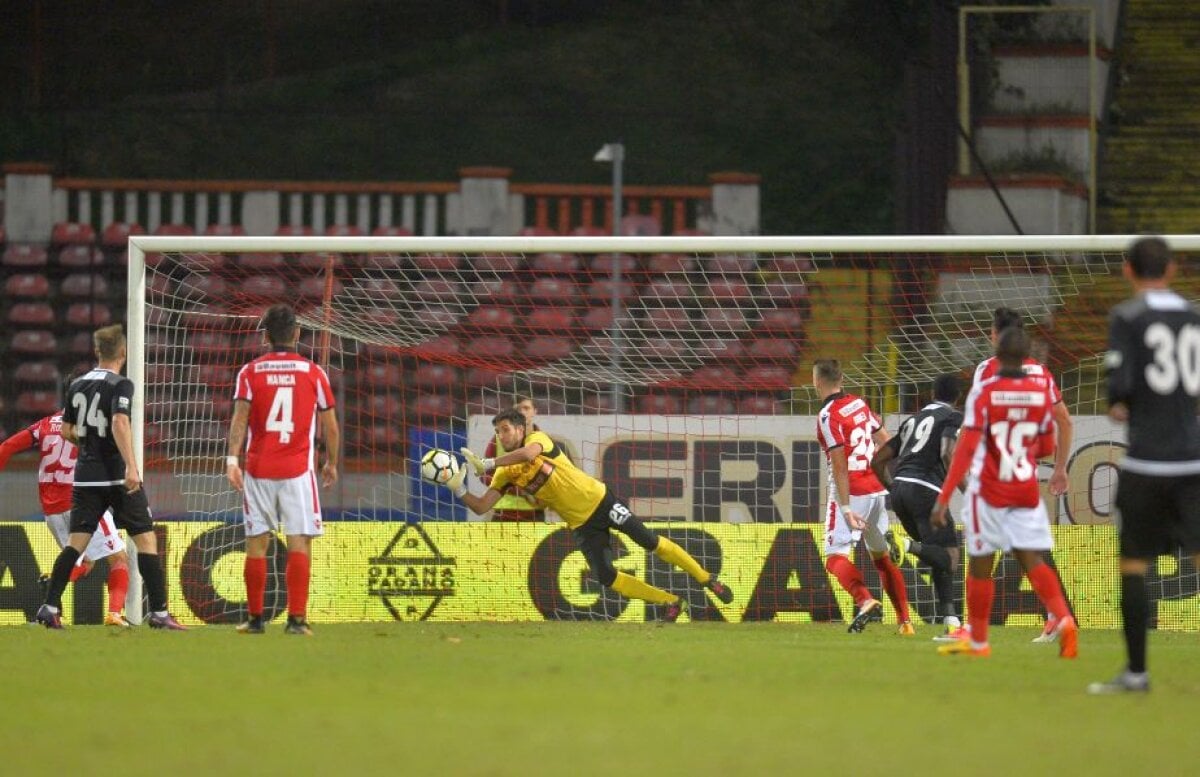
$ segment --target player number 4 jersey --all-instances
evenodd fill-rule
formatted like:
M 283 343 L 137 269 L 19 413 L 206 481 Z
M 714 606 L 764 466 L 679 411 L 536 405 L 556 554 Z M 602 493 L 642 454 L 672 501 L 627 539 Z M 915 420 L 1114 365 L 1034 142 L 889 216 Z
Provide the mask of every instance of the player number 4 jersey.
M 971 389 L 964 416 L 963 428 L 981 430 L 982 438 L 972 460 L 969 491 L 978 494 L 990 505 L 1001 507 L 1035 507 L 1041 498 L 1037 477 L 1037 450 L 1052 449 L 1054 429 L 1051 409 L 1054 402 L 1049 386 L 1037 376 L 1026 375 L 1018 378 L 997 375 L 982 381 Z
M 882 420 L 868 406 L 862 398 L 846 393 L 838 393 L 830 396 L 818 414 L 817 439 L 828 460 L 829 452 L 838 447 L 845 447 L 849 475 L 850 495 L 856 496 L 883 493 L 885 489 L 870 468 L 870 463 L 875 453 L 874 433 L 882 427 Z M 830 474 L 830 496 L 834 495 L 832 468 Z
M 327 374 L 320 366 L 296 353 L 276 352 L 258 358 L 243 366 L 237 376 L 234 399 L 250 402 L 246 472 L 255 478 L 282 479 L 297 477 L 315 468 L 314 444 L 317 411 L 334 407 L 333 393 Z

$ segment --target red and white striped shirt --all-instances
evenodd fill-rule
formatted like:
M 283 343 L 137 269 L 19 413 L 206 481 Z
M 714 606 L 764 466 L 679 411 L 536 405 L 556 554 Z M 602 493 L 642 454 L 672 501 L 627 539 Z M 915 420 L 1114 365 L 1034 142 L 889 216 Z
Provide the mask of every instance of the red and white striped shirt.
M 874 434 L 882 425 L 882 420 L 868 406 L 865 400 L 855 395 L 839 392 L 828 397 L 818 416 L 817 439 L 828 460 L 829 452 L 835 448 L 845 445 L 848 468 L 850 495 L 839 495 L 843 500 L 849 497 L 882 493 L 886 490 L 871 469 L 870 464 L 875 452 Z M 833 484 L 832 467 L 830 473 L 830 484 Z M 831 499 L 834 491 L 831 486 Z
M 315 452 L 316 412 L 334 407 L 333 394 L 327 372 L 314 362 L 293 352 L 272 352 L 242 366 L 236 378 L 234 399 L 250 402 L 246 472 L 255 478 L 282 479 L 297 477 L 315 469 Z

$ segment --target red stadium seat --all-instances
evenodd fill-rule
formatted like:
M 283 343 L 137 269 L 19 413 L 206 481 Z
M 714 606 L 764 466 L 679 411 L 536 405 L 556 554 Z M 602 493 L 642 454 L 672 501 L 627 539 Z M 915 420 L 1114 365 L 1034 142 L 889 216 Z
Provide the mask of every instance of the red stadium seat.
M 234 380 L 236 380 L 237 368 L 232 366 L 213 364 L 197 366 L 195 380 L 220 394 L 232 394 Z
M 465 377 L 465 385 L 470 388 L 487 387 L 493 387 L 507 381 L 511 373 L 507 371 L 480 367 L 475 367 L 468 370 Z
M 66 352 L 74 358 L 90 360 L 94 359 L 94 343 L 90 332 L 85 331 L 73 334 L 67 342 Z M 148 353 L 151 350 L 152 340 L 148 336 L 146 344 Z
M 54 357 L 58 349 L 58 341 L 51 332 L 44 330 L 25 330 L 14 333 L 9 343 L 9 352 L 24 357 Z M 88 354 L 92 353 L 91 337 L 88 333 Z
M 805 322 L 804 315 L 794 308 L 782 308 L 778 309 L 766 309 L 761 312 L 760 320 L 755 328 L 760 331 L 765 332 L 797 335 L 804 330 Z
M 403 293 L 399 284 L 390 278 L 355 278 L 350 288 L 354 296 L 378 302 L 384 302 L 401 298 Z
M 523 355 L 538 361 L 553 361 L 565 358 L 572 352 L 573 346 L 570 338 L 550 335 L 541 335 L 534 337 L 527 342 L 522 349 Z
M 713 277 L 705 290 L 701 291 L 701 296 L 706 296 L 718 305 L 751 305 L 754 301 L 754 296 L 746 282 L 734 277 Z
M 118 249 L 127 247 L 129 235 L 144 235 L 146 231 L 142 225 L 135 223 L 115 222 L 108 225 L 102 230 L 100 242 L 101 246 L 108 249 Z
M 302 236 L 314 236 L 314 229 L 309 225 L 288 225 L 281 225 L 275 229 L 274 235 L 279 236 L 285 236 L 289 237 Z
M 380 423 L 386 423 L 391 419 L 398 419 L 402 416 L 404 409 L 404 404 L 402 399 L 398 394 L 377 392 L 370 394 L 366 401 L 357 403 L 356 409 L 361 417 L 368 417 Z
M 613 296 L 614 282 L 607 279 L 599 279 L 591 282 L 587 289 L 587 298 L 594 303 L 606 304 L 610 302 Z M 638 288 L 635 282 L 631 279 L 622 278 L 618 287 L 620 300 L 626 305 L 638 296 Z
M 651 332 L 688 333 L 693 332 L 693 324 L 688 310 L 680 307 L 647 308 L 643 322 L 643 328 Z
M 649 394 L 638 398 L 636 405 L 636 412 L 640 414 L 667 415 L 678 415 L 683 413 L 683 404 L 679 397 L 669 394 Z
M 486 335 L 469 339 L 463 349 L 466 354 L 481 358 L 493 363 L 507 363 L 516 353 L 516 349 L 513 343 L 508 337 L 501 335 Z
M 592 257 L 588 264 L 588 268 L 593 276 L 611 276 L 614 266 L 619 266 L 623 277 L 634 274 L 638 271 L 638 262 L 635 257 L 627 254 L 598 254 Z
M 308 300 L 321 300 L 325 298 L 327 286 L 327 279 L 320 277 L 307 277 L 300 281 L 297 287 L 297 294 L 300 298 Z M 331 295 L 335 298 L 343 293 L 343 283 L 335 277 L 332 281 Z
M 793 368 L 775 365 L 760 365 L 751 367 L 745 374 L 744 383 L 757 389 L 770 390 L 781 390 L 790 389 L 793 384 Z
M 13 373 L 13 379 L 18 386 L 29 388 L 38 387 L 47 388 L 47 390 L 58 390 L 61 386 L 63 376 L 54 362 L 50 361 L 40 361 L 34 362 L 26 361 L 17 366 Z
M 523 324 L 537 331 L 543 331 L 568 334 L 574 330 L 576 324 L 574 310 L 570 308 L 558 307 L 538 307 L 531 311 L 525 318 Z
M 580 400 L 579 407 L 582 412 L 586 414 L 610 414 L 614 412 L 616 407 L 614 398 L 611 392 L 585 392 Z
M 61 266 L 76 269 L 85 269 L 104 264 L 106 260 L 102 251 L 98 248 L 90 244 L 72 244 L 63 247 L 58 254 L 56 263 Z
M 684 359 L 694 352 L 683 339 L 674 337 L 650 336 L 645 338 L 639 350 L 643 355 L 653 361 L 668 362 Z
M 38 417 L 43 417 L 54 413 L 61 408 L 61 393 L 56 390 L 36 390 L 22 392 L 17 396 L 14 407 L 17 413 L 29 420 Z
M 628 214 L 621 219 L 621 235 L 626 236 L 661 236 L 662 232 L 661 224 L 657 218 L 648 215 Z
M 287 262 L 282 253 L 272 252 L 252 252 L 241 255 L 238 266 L 248 272 L 267 272 L 278 271 L 286 267 Z
M 284 279 L 276 275 L 254 275 L 246 278 L 239 284 L 235 285 L 234 292 L 243 297 L 258 300 L 268 301 L 272 303 L 286 300 L 288 288 Z
M 749 328 L 746 316 L 739 308 L 707 307 L 704 311 L 703 323 L 701 329 L 718 333 L 734 333 L 743 331 Z
M 339 253 L 329 253 L 307 252 L 298 255 L 295 260 L 295 266 L 308 270 L 323 271 L 330 268 L 337 269 L 342 267 L 344 263 L 344 255 Z
M 195 231 L 193 227 L 187 224 L 175 223 L 163 223 L 153 230 L 153 235 L 166 236 L 190 236 L 195 235 Z
M 719 394 L 701 394 L 692 397 L 688 400 L 687 409 L 688 414 L 703 415 L 731 415 L 735 413 L 736 406 L 733 400 L 727 396 Z
M 802 256 L 779 255 L 767 259 L 764 269 L 769 272 L 784 275 L 807 273 L 813 272 L 815 268 L 811 258 Z
M 720 254 L 709 257 L 705 262 L 706 273 L 710 275 L 717 274 L 735 277 L 743 277 L 757 272 L 757 256 L 753 254 L 740 255 L 736 254 Z
M 747 346 L 747 354 L 750 359 L 756 361 L 795 363 L 799 355 L 799 348 L 793 340 L 782 338 L 767 337 L 750 340 Z
M 5 267 L 20 268 L 36 268 L 45 267 L 48 263 L 48 254 L 44 247 L 26 244 L 11 244 L 6 247 L 0 261 Z
M 588 331 L 596 331 L 608 329 L 613 325 L 614 317 L 612 307 L 605 305 L 602 305 L 590 308 L 589 307 L 580 320 L 582 328 Z
M 656 301 L 660 303 L 686 303 L 692 301 L 694 297 L 693 289 L 686 279 L 671 277 L 653 279 L 645 288 L 642 293 L 642 300 L 648 303 Z
M 412 410 L 417 419 L 432 418 L 449 418 L 455 416 L 458 407 L 455 401 L 447 394 L 417 394 L 412 404 Z
M 90 224 L 75 222 L 58 222 L 52 226 L 51 241 L 52 246 L 61 246 L 71 244 L 94 244 L 96 240 L 95 230 Z
M 179 292 L 184 295 L 192 296 L 189 292 L 197 292 L 205 298 L 215 301 L 227 299 L 230 290 L 227 281 L 222 277 L 214 275 L 203 275 L 187 278 L 180 284 Z
M 612 237 L 612 231 L 599 226 L 579 226 L 574 228 L 570 231 L 570 235 L 576 237 Z
M 414 284 L 413 293 L 416 298 L 429 302 L 435 302 L 443 304 L 450 304 L 457 303 L 463 295 L 463 287 L 459 282 L 438 278 L 426 278 Z
M 95 299 L 108 296 L 109 292 L 108 280 L 101 274 L 74 273 L 65 278 L 60 287 L 61 294 L 66 297 Z
M 413 319 L 421 324 L 425 328 L 432 331 L 442 331 L 459 324 L 460 316 L 452 310 L 442 305 L 428 305 L 417 309 L 413 313 Z
M 679 275 L 685 277 L 696 270 L 696 259 L 689 255 L 681 254 L 660 253 L 651 256 L 647 262 L 647 272 L 654 275 Z
M 394 363 L 373 363 L 358 371 L 358 380 L 360 384 L 374 387 L 391 388 L 395 389 L 403 386 L 403 372 L 400 366 Z
M 741 397 L 737 404 L 737 413 L 744 415 L 777 415 L 783 413 L 783 402 L 771 396 L 759 394 L 752 394 Z
M 809 291 L 807 285 L 801 282 L 793 281 L 774 280 L 767 283 L 763 289 L 763 297 L 775 305 L 782 307 L 796 307 L 807 306 L 809 302 Z
M 191 334 L 186 341 L 187 348 L 197 354 L 209 358 L 215 355 L 222 354 L 231 350 L 233 342 L 229 335 L 222 332 L 208 331 L 204 331 Z M 254 336 L 258 343 L 262 343 L 262 333 L 255 332 Z
M 454 274 L 458 269 L 461 257 L 457 255 L 441 254 L 417 254 L 410 259 L 414 267 L 423 274 Z
M 325 235 L 333 237 L 357 237 L 365 235 L 363 231 L 358 225 L 337 224 L 327 226 L 325 230 Z
M 462 343 L 452 335 L 440 335 L 424 342 L 412 348 L 412 352 L 416 355 L 424 357 L 449 357 L 458 355 L 463 349 Z
M 8 277 L 5 281 L 4 288 L 5 297 L 16 298 L 47 299 L 51 294 L 51 285 L 47 277 L 39 273 L 23 273 Z
M 722 363 L 739 362 L 746 360 L 747 356 L 747 347 L 740 339 L 732 338 L 725 339 L 713 339 L 704 341 L 704 351 L 715 360 Z
M 489 302 L 497 304 L 525 304 L 529 303 L 528 291 L 521 282 L 513 278 L 503 277 L 478 284 L 478 295 L 482 298 L 486 297 Z
M 483 254 L 467 257 L 469 268 L 480 274 L 504 275 L 518 270 L 525 266 L 525 257 L 521 255 L 495 254 Z
M 706 230 L 694 228 L 683 228 L 672 231 L 672 235 L 678 237 L 706 237 L 711 235 L 711 232 Z
M 529 264 L 535 273 L 544 274 L 551 274 L 570 275 L 578 272 L 582 269 L 582 264 L 578 256 L 574 254 L 554 253 L 542 253 L 534 256 Z
M 533 226 L 526 226 L 519 230 L 518 235 L 524 237 L 556 237 L 560 234 L 555 230 L 549 227 Z
M 575 303 L 579 295 L 579 289 L 573 281 L 556 277 L 538 277 L 530 286 L 530 297 L 534 300 L 541 303 L 570 305 Z
M 19 328 L 46 328 L 53 327 L 56 322 L 54 310 L 49 303 L 42 302 L 24 302 L 16 304 L 9 308 L 6 317 L 6 321 L 9 326 Z
M 388 237 L 404 237 L 413 235 L 412 230 L 402 226 L 376 226 L 371 233 L 373 236 Z
M 481 305 L 476 308 L 466 317 L 465 326 L 473 330 L 495 332 L 512 330 L 516 324 L 516 315 L 511 308 L 492 305 Z
M 244 236 L 246 233 L 244 227 L 239 224 L 210 224 L 204 229 L 204 234 L 210 236 Z
M 699 388 L 716 389 L 728 389 L 742 380 L 732 368 L 722 365 L 705 365 L 695 370 L 688 379 L 688 383 Z
M 161 363 L 148 363 L 145 368 L 144 380 L 147 386 L 156 385 L 166 386 L 176 383 L 176 371 L 173 365 Z
M 458 388 L 460 381 L 460 374 L 456 368 L 440 363 L 421 363 L 413 370 L 410 384 L 423 391 L 438 392 L 448 392 Z

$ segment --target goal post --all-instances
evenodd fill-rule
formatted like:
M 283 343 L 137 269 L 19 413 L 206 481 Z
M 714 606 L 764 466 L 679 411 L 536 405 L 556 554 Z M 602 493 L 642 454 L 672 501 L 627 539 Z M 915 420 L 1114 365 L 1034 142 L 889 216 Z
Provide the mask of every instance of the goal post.
M 418 480 L 417 462 L 428 447 L 485 449 L 492 415 L 528 395 L 539 408 L 535 421 L 585 470 L 603 480 L 656 530 L 665 533 L 734 587 L 735 604 L 723 608 L 687 579 L 628 541 L 613 541 L 617 567 L 688 596 L 694 620 L 837 621 L 851 604 L 822 568 L 821 525 L 826 474 L 814 435 L 818 401 L 810 387 L 812 360 L 828 356 L 842 361 L 848 389 L 865 396 L 893 428 L 925 398 L 937 374 L 970 372 L 989 352 L 991 310 L 1001 304 L 1021 311 L 1077 418 L 1069 494 L 1048 501 L 1059 545 L 1054 558 L 1084 626 L 1116 626 L 1116 614 L 1104 604 L 1116 582 L 1110 500 L 1123 433 L 1104 418 L 1101 360 L 1108 306 L 1127 295 L 1119 270 L 1123 252 L 1137 236 L 643 237 L 131 237 L 129 241 L 128 371 L 135 384 L 134 435 L 154 511 L 167 518 L 163 552 L 175 602 L 195 621 L 230 624 L 244 618 L 240 500 L 224 479 L 224 457 L 235 370 L 264 348 L 257 320 L 269 304 L 291 302 L 302 321 L 301 352 L 329 368 L 343 430 L 342 479 L 322 496 L 328 534 L 314 546 L 312 620 L 653 619 L 655 609 L 626 601 L 592 583 L 561 522 L 514 500 L 501 516 L 474 516 L 446 492 Z M 1013 568 L 1002 566 L 998 618 L 1033 625 L 1038 609 Z M 927 568 L 906 566 L 904 573 L 923 617 L 933 611 Z M 274 544 L 270 565 L 268 614 L 283 608 L 282 550 Z M 1200 251 L 1200 236 L 1167 237 L 1186 265 Z M 1160 625 L 1198 627 L 1200 612 L 1180 605 Z M 1184 576 L 1195 586 L 1195 571 L 1181 563 L 1159 586 L 1166 592 Z M 862 556 L 872 590 L 879 583 Z

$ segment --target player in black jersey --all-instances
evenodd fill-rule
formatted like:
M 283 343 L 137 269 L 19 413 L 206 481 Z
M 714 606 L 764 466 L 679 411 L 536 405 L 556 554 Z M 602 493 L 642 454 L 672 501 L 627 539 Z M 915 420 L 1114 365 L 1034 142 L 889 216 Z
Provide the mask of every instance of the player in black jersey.
M 1200 564 L 1200 423 L 1197 419 L 1197 399 L 1200 395 L 1200 311 L 1168 287 L 1176 268 L 1164 239 L 1149 236 L 1133 242 L 1122 268 L 1136 295 L 1111 310 L 1109 326 L 1109 349 L 1105 360 L 1110 418 L 1118 422 L 1128 422 L 1128 448 L 1120 467 L 1116 504 L 1119 514 L 1121 605 L 1128 664 L 1112 681 L 1090 684 L 1090 693 L 1144 692 L 1150 690 L 1146 662 L 1146 635 L 1149 611 L 1144 577 L 1155 557 L 1181 549 Z
M 111 508 L 117 527 L 124 528 L 136 547 L 138 566 L 151 604 L 150 627 L 174 630 L 184 629 L 167 611 L 166 585 L 157 550 L 151 514 L 134 455 L 130 419 L 134 390 L 133 382 L 119 374 L 126 360 L 126 345 L 122 327 L 118 324 L 98 329 L 92 337 L 99 365 L 75 380 L 67 388 L 61 435 L 78 446 L 68 543 L 54 562 L 45 602 L 39 609 L 35 619 L 49 628 L 61 628 L 61 597 L 71 572 L 106 510 Z
M 960 542 L 953 520 L 940 530 L 932 528 L 929 519 L 946 474 L 955 439 L 963 420 L 963 413 L 955 407 L 962 393 L 962 382 L 956 375 L 946 374 L 935 379 L 933 401 L 903 423 L 898 434 L 878 450 L 871 462 L 872 469 L 890 491 L 892 508 L 910 537 L 897 538 L 887 533 L 894 562 L 901 563 L 910 552 L 931 568 L 938 613 L 946 628 L 945 634 L 934 638 L 939 641 L 962 639 L 962 626 L 955 601 L 954 578 L 960 559 Z M 889 478 L 888 470 L 893 461 L 895 470 Z

